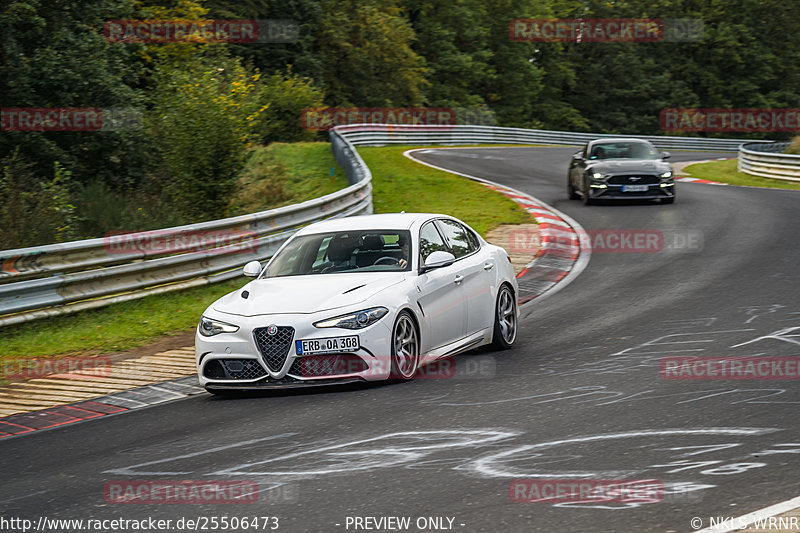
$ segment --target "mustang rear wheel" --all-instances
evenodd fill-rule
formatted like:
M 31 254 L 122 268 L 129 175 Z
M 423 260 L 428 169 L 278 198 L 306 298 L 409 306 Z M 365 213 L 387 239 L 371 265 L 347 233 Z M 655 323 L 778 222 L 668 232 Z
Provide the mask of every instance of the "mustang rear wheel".
M 497 349 L 506 349 L 511 348 L 515 340 L 517 332 L 517 323 L 516 302 L 513 293 L 509 287 L 503 284 L 498 292 L 496 307 L 492 345 Z
M 420 344 L 415 322 L 408 311 L 402 311 L 398 316 L 393 327 L 392 340 L 391 374 L 389 379 L 406 380 L 412 379 L 416 372 L 419 362 L 419 348 Z

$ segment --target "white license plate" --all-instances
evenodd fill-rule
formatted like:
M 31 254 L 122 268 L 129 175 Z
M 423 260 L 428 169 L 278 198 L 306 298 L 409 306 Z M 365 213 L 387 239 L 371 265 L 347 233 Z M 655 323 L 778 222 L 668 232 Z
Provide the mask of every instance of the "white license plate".
M 299 355 L 311 355 L 328 353 L 351 352 L 358 350 L 360 345 L 358 336 L 346 336 L 344 337 L 322 338 L 315 339 L 299 340 L 296 341 L 296 353 Z
M 650 186 L 646 185 L 623 185 L 622 187 L 622 191 L 625 192 L 643 192 L 648 190 Z

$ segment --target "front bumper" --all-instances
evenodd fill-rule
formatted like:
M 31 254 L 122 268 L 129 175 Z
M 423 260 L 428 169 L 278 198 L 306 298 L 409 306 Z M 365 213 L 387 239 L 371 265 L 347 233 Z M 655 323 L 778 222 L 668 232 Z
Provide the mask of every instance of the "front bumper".
M 610 199 L 619 200 L 623 199 L 638 200 L 643 200 L 673 198 L 675 197 L 675 185 L 673 181 L 672 183 L 663 183 L 649 184 L 646 191 L 623 191 L 624 185 L 606 184 L 606 188 L 589 187 L 590 198 L 595 199 Z
M 236 333 L 223 333 L 210 337 L 203 336 L 197 331 L 195 339 L 196 363 L 200 385 L 218 390 L 232 390 L 274 388 L 290 388 L 300 386 L 384 380 L 390 377 L 390 342 L 394 313 L 390 313 L 374 324 L 359 330 L 351 330 L 340 328 L 315 328 L 312 323 L 328 318 L 337 311 L 310 314 L 294 314 L 247 317 L 217 313 L 206 315 L 239 326 Z M 297 355 L 296 340 L 353 336 L 359 336 L 359 349 L 347 352 L 311 355 Z M 264 331 L 271 326 L 276 326 L 273 341 Z
M 280 390 L 302 388 L 332 386 L 339 386 L 351 384 L 360 384 L 367 383 L 367 380 L 360 378 L 339 378 L 308 380 L 301 380 L 288 377 L 279 380 L 271 380 L 267 378 L 253 382 L 241 383 L 229 383 L 223 384 L 215 382 L 210 382 L 205 385 L 206 389 L 216 391 L 245 391 L 268 390 Z

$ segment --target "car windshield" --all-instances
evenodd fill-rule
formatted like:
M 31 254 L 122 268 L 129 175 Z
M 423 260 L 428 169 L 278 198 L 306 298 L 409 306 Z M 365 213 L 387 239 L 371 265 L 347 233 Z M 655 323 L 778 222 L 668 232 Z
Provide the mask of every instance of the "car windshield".
M 646 159 L 650 160 L 659 158 L 659 155 L 654 146 L 648 143 L 636 142 L 617 142 L 615 143 L 602 143 L 593 145 L 589 159 Z
M 296 237 L 283 248 L 270 262 L 262 277 L 266 278 L 273 277 L 336 273 L 345 272 L 383 271 L 390 272 L 407 271 L 411 268 L 410 231 L 400 230 L 377 231 L 373 230 L 363 230 L 315 234 Z

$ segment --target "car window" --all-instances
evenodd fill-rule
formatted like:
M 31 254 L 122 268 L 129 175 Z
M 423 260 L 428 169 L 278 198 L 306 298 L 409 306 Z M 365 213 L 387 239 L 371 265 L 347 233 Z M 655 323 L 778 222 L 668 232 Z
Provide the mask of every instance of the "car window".
M 420 229 L 420 248 L 421 260 L 423 264 L 429 255 L 435 251 L 450 251 L 442 238 L 433 222 L 428 222 Z
M 475 251 L 477 248 L 468 236 L 468 230 L 458 222 L 451 220 L 441 219 L 439 222 L 452 251 L 456 258 L 461 258 Z
M 470 244 L 472 250 L 476 250 L 480 248 L 480 242 L 476 234 L 468 228 L 465 227 L 465 231 Z
M 592 148 L 590 159 L 659 159 L 658 151 L 650 143 L 636 142 L 619 142 L 617 143 L 605 143 L 595 144 Z
M 411 268 L 410 260 L 411 254 L 410 232 L 406 230 L 362 230 L 356 231 L 306 235 L 293 238 L 270 262 L 262 277 L 272 277 L 370 271 L 405 271 Z

